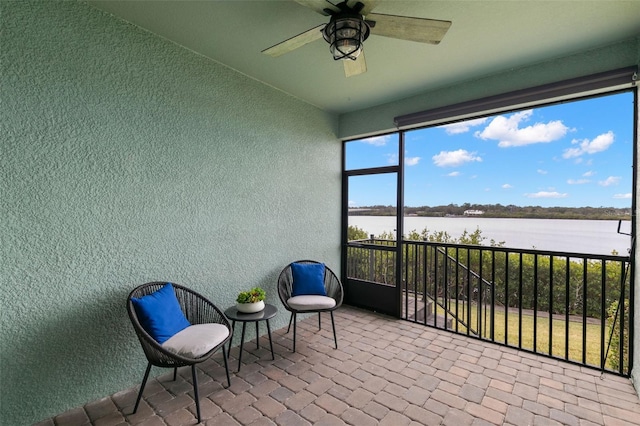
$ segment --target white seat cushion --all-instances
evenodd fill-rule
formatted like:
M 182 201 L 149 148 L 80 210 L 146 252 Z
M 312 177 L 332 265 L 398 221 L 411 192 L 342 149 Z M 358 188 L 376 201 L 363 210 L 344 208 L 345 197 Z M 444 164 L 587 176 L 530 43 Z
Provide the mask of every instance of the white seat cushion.
M 191 358 L 196 358 L 205 354 L 226 339 L 230 332 L 226 326 L 219 324 L 196 324 L 188 327 L 179 332 L 163 343 L 162 347 L 174 353 Z
M 300 295 L 288 299 L 287 304 L 293 309 L 302 311 L 307 310 L 313 310 L 330 309 L 335 307 L 336 303 L 334 299 L 330 297 L 326 296 L 312 295 Z

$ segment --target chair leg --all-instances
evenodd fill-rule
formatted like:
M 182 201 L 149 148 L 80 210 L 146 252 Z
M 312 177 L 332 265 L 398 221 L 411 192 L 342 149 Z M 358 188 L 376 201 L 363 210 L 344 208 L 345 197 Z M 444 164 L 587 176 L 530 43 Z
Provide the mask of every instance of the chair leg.
M 297 323 L 296 318 L 296 314 L 294 313 L 292 313 L 293 323 L 293 352 L 296 352 L 296 325 Z
M 177 377 L 177 367 L 174 367 L 174 372 L 173 381 L 176 381 Z
M 151 363 L 148 363 L 144 376 L 141 386 L 139 391 L 134 409 L 132 413 L 132 415 L 136 413 L 146 384 L 152 366 Z
M 319 330 L 321 330 L 321 312 L 318 312 L 318 320 Z
M 196 408 L 198 423 L 202 422 L 201 421 L 201 416 L 199 399 L 198 388 L 197 379 L 196 368 L 195 364 L 192 364 L 192 377 L 193 381 L 194 393 Z
M 272 337 L 271 333 L 269 320 L 266 320 L 266 322 L 268 333 L 269 340 L 271 352 L 272 354 L 272 360 L 275 360 L 275 356 L 274 354 L 272 341 Z
M 229 343 L 227 353 L 227 357 L 230 357 L 230 351 L 235 331 L 235 327 L 236 321 L 233 321 L 232 325 L 231 338 L 229 341 Z
M 294 315 L 292 311 L 290 318 L 289 325 L 288 324 L 287 334 L 289 333 L 291 326 L 291 325 L 293 318 Z
M 228 382 L 228 387 L 230 387 L 230 378 L 228 364 L 227 354 L 226 354 L 224 349 L 224 345 L 223 344 L 222 350 L 225 368 L 227 378 Z M 231 342 L 229 342 L 229 345 L 231 345 Z
M 335 346 L 336 350 L 338 348 L 336 331 L 335 326 L 333 311 L 330 311 L 331 317 L 332 326 L 333 330 Z

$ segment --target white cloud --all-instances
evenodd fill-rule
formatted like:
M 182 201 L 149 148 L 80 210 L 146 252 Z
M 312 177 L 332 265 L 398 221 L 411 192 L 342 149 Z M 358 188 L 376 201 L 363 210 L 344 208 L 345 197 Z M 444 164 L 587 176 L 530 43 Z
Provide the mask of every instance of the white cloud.
M 372 137 L 365 139 L 360 140 L 359 142 L 376 146 L 384 146 L 391 140 L 392 136 L 393 135 L 385 135 L 383 136 L 378 136 Z
M 627 193 L 623 194 L 616 194 L 612 197 L 615 199 L 630 199 L 632 198 L 632 194 L 630 193 Z
M 527 193 L 523 195 L 528 198 L 565 198 L 569 195 L 566 193 L 560 193 L 553 191 L 552 192 L 548 191 L 539 191 L 541 192 L 533 193 Z
M 405 160 L 405 164 L 408 166 L 414 166 L 418 164 L 421 158 L 422 157 L 406 157 Z
M 606 179 L 598 182 L 599 185 L 607 187 L 607 186 L 616 185 L 620 182 L 621 178 L 622 177 L 610 176 Z
M 452 172 L 448 174 L 446 175 L 450 177 L 455 177 L 460 175 L 460 172 L 459 171 L 456 171 Z
M 570 142 L 574 145 L 578 145 L 578 147 L 566 149 L 563 154 L 563 158 L 567 159 L 581 156 L 585 154 L 593 154 L 607 150 L 614 141 L 615 137 L 614 132 L 610 131 L 609 132 L 599 135 L 591 141 L 589 139 L 577 140 Z
M 537 173 L 538 173 L 542 175 L 546 175 L 548 172 L 547 170 L 539 169 L 538 168 Z
M 519 128 L 521 122 L 526 121 L 533 115 L 533 110 L 526 110 L 514 114 L 509 117 L 501 116 L 495 117 L 483 131 L 475 133 L 475 136 L 485 140 L 490 139 L 499 141 L 498 147 L 508 147 L 521 146 L 538 143 L 547 143 L 563 138 L 569 129 L 560 120 L 552 121 L 545 123 L 537 123 L 523 128 Z
M 465 133 L 469 131 L 471 127 L 479 126 L 485 123 L 489 119 L 485 117 L 485 118 L 474 119 L 461 122 L 444 125 L 442 127 L 449 135 Z
M 504 189 L 509 189 L 513 188 L 513 186 L 509 184 L 503 184 L 502 187 Z
M 473 162 L 475 161 L 480 162 L 482 161 L 481 157 L 475 155 L 475 152 L 469 152 L 462 149 L 454 151 L 442 151 L 438 154 L 432 157 L 435 165 L 441 167 L 456 167 L 468 162 Z
M 569 179 L 568 178 L 567 183 L 571 185 L 580 184 L 585 184 L 590 182 L 590 180 L 588 179 Z
M 614 194 L 613 198 L 616 199 L 630 199 L 632 198 L 632 194 L 630 193 L 626 193 L 622 194 Z
M 582 174 L 583 177 L 590 177 L 596 174 L 596 173 L 592 171 L 588 171 Z

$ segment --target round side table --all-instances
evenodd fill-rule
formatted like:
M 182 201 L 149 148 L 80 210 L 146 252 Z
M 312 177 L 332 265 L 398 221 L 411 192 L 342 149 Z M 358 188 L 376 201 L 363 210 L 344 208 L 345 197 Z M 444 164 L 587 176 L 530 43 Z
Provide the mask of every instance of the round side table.
M 262 311 L 254 313 L 245 313 L 239 312 L 235 306 L 227 308 L 224 313 L 232 322 L 234 334 L 236 322 L 242 322 L 242 330 L 239 354 L 238 367 L 238 372 L 240 371 L 245 334 L 246 324 L 249 322 L 255 322 L 256 326 L 256 338 L 257 348 L 260 349 L 259 336 L 259 324 L 261 320 L 266 322 L 272 358 L 275 359 L 269 320 L 277 314 L 277 308 L 273 305 L 265 303 L 265 307 Z M 232 338 L 229 342 L 229 347 L 227 353 L 229 356 L 231 347 L 231 342 L 233 338 L 233 333 Z

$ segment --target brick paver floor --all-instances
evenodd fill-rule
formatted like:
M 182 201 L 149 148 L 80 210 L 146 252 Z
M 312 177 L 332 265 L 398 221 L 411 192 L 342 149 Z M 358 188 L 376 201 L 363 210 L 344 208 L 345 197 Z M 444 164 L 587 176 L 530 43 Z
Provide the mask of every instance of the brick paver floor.
M 203 425 L 392 425 L 576 425 L 640 425 L 640 401 L 629 379 L 546 358 L 349 307 L 342 307 L 336 314 L 339 348 L 335 350 L 329 319 L 323 318 L 324 329 L 318 333 L 316 315 L 298 324 L 297 353 L 291 353 L 292 337 L 284 328 L 273 332 L 275 361 L 271 359 L 266 338 L 261 337 L 261 349 L 256 349 L 255 341 L 244 345 L 252 352 L 244 354 L 241 372 L 231 374 L 231 387 L 225 388 L 226 381 L 221 354 L 217 354 L 198 368 Z M 182 368 L 175 383 L 171 370 L 148 382 L 138 413 L 131 415 L 138 388 L 131 388 L 44 421 L 39 425 L 196 425 L 190 368 Z M 231 350 L 230 368 L 234 373 L 237 368 L 237 347 Z

